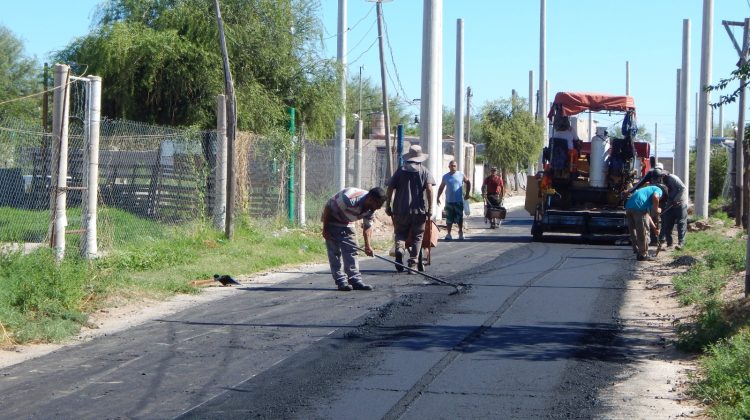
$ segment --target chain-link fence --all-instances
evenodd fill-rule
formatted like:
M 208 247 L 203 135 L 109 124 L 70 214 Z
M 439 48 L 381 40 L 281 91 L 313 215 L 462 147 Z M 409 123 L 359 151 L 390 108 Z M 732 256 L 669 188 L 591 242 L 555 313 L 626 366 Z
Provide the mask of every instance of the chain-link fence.
M 134 237 L 145 238 L 157 235 L 167 227 L 188 223 L 211 224 L 215 202 L 215 169 L 218 144 L 216 131 L 166 127 L 122 120 L 103 119 L 99 124 L 98 195 L 97 228 L 99 253 L 111 251 Z M 257 135 L 238 133 L 235 146 L 236 215 L 289 222 L 290 192 L 295 207 L 300 204 L 300 171 L 305 175 L 304 208 L 307 221 L 318 221 L 325 201 L 336 192 L 335 182 L 334 148 L 332 143 L 304 141 L 305 166 L 301 168 L 295 153 L 294 183 L 289 184 L 291 157 L 281 157 L 273 142 Z M 56 160 L 52 135 L 44 130 L 41 123 L 0 117 L 0 244 L 49 244 L 51 227 Z M 83 200 L 87 192 L 85 183 L 87 167 L 86 84 L 74 81 L 71 85 L 69 128 L 67 157 L 66 242 L 77 242 L 84 232 L 82 221 Z M 360 188 L 367 189 L 386 184 L 386 148 L 383 140 L 364 139 L 363 144 Z M 347 145 L 347 186 L 354 186 L 354 143 L 351 139 Z M 293 213 L 299 218 L 296 207 Z

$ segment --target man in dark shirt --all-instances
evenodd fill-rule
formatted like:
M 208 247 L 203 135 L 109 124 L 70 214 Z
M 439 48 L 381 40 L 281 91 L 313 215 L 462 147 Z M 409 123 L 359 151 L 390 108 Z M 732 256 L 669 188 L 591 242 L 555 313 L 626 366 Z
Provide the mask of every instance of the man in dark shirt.
M 662 184 L 666 186 L 669 199 L 665 205 L 665 209 L 661 214 L 662 226 L 660 236 L 661 241 L 666 242 L 666 246 L 669 247 L 673 245 L 672 231 L 675 226 L 677 227 L 677 236 L 678 242 L 676 246 L 678 250 L 684 246 L 687 229 L 687 221 L 688 189 L 679 177 L 664 170 L 662 163 L 656 163 L 655 167 L 651 170 L 632 188 L 630 192 L 634 191 L 647 183 L 653 185 Z
M 427 168 L 421 165 L 428 157 L 418 145 L 412 145 L 403 157 L 405 163 L 394 174 L 389 181 L 386 196 L 386 214 L 393 216 L 394 224 L 396 261 L 402 265 L 406 246 L 406 240 L 410 237 L 408 268 L 414 268 L 417 264 L 420 250 L 425 230 L 425 224 L 432 214 L 432 187 L 435 183 L 433 176 Z M 403 271 L 402 267 L 397 266 L 397 271 Z

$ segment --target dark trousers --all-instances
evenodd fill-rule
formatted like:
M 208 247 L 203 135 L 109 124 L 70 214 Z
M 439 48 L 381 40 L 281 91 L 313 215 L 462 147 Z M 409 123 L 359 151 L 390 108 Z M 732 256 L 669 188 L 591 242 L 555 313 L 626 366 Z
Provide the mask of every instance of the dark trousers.
M 675 225 L 677 226 L 677 236 L 678 244 L 684 244 L 687 228 L 687 204 L 682 204 L 680 205 L 676 205 L 670 208 L 662 214 L 662 229 L 660 235 L 663 241 L 666 241 L 667 245 L 672 245 L 673 241 L 672 235 L 672 231 Z
M 406 241 L 410 239 L 410 245 L 408 248 L 409 257 L 408 262 L 409 266 L 416 264 L 421 246 L 425 230 L 426 218 L 426 214 L 410 214 L 406 215 L 394 215 L 394 229 L 397 252 L 403 252 L 406 247 Z

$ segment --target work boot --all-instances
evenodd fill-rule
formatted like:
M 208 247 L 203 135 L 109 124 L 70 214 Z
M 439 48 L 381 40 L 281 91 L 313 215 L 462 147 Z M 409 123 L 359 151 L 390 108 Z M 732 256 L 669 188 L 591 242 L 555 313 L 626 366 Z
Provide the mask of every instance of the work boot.
M 397 264 L 399 265 L 395 265 L 397 272 L 402 272 L 404 271 L 403 262 L 403 251 L 399 248 L 397 248 L 395 252 L 395 259 Z
M 350 291 L 352 290 L 352 286 L 348 284 L 341 283 L 337 284 L 338 291 Z
M 354 290 L 362 290 L 369 291 L 374 289 L 371 285 L 363 283 L 364 282 L 358 281 L 360 282 L 352 282 L 351 284 L 351 288 L 352 286 Z
M 459 235 L 459 240 L 463 240 L 465 239 L 464 236 L 463 232 L 460 232 Z
M 681 242 L 679 243 L 674 247 L 676 248 L 674 249 L 679 250 L 683 249 L 684 245 L 685 244 Z
M 413 270 L 417 270 L 417 266 L 416 262 L 414 262 L 410 261 L 408 265 L 408 266 L 411 270 L 408 271 L 408 274 L 415 274 L 414 271 L 410 271 Z
M 444 239 L 447 241 L 451 241 L 452 239 L 452 237 L 450 233 L 448 233 L 445 237 Z
M 637 257 L 637 261 L 654 261 L 654 258 L 648 255 L 642 256 L 644 255 L 640 255 Z

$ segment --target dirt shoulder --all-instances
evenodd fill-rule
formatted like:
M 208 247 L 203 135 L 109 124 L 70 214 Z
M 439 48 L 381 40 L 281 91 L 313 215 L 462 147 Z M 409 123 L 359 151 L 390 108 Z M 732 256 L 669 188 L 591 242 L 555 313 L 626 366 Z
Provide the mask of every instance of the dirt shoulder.
M 671 250 L 660 252 L 657 262 L 636 262 L 634 258 L 626 293 L 618 318 L 622 325 L 621 338 L 631 351 L 629 355 L 631 362 L 621 376 L 613 379 L 612 387 L 600 397 L 603 403 L 611 409 L 606 418 L 705 418 L 698 402 L 687 397 L 688 377 L 696 371 L 696 357 L 677 351 L 674 344 L 676 339 L 675 326 L 681 322 L 685 322 L 691 314 L 691 309 L 679 306 L 671 280 L 673 276 L 685 271 L 687 267 L 673 266 Z

